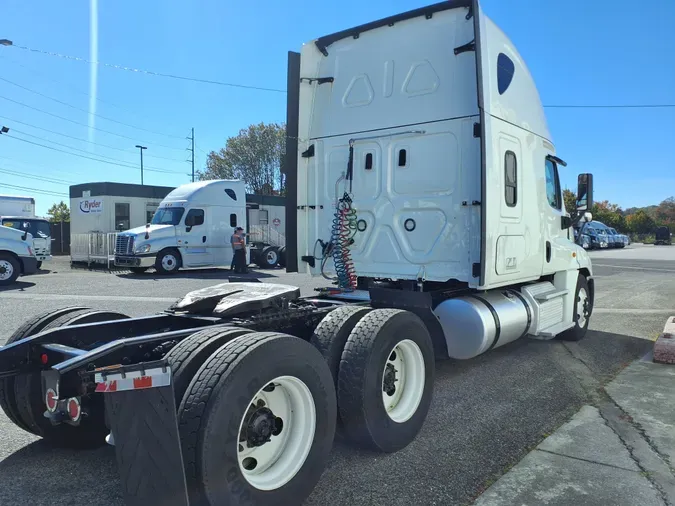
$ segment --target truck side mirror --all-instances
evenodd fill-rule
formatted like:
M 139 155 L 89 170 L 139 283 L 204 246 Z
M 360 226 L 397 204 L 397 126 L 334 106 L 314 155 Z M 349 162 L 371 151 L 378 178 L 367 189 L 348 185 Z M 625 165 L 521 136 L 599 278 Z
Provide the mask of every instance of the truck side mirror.
M 188 215 L 185 220 L 186 232 L 190 232 L 193 226 L 195 226 L 195 216 L 193 215 L 188 214 Z
M 589 173 L 578 175 L 578 186 L 576 202 L 577 212 L 580 213 L 591 210 L 593 206 L 593 175 Z

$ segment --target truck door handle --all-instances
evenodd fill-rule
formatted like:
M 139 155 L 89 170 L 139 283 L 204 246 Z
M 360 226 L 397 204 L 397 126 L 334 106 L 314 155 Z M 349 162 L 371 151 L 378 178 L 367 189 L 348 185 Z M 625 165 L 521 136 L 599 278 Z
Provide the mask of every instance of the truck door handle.
M 205 243 L 206 241 L 206 236 L 203 236 L 202 238 L 202 242 Z
M 546 262 L 549 263 L 550 263 L 551 259 L 551 243 L 548 241 L 546 241 Z

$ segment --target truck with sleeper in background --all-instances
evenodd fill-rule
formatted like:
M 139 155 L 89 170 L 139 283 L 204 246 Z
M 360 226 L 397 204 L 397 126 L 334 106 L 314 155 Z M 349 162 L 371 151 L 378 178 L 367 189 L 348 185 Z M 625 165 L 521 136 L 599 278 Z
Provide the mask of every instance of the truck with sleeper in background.
M 12 228 L 4 226 L 0 226 L 0 287 L 8 286 L 14 283 L 19 276 L 34 274 L 38 269 L 38 262 L 32 249 L 33 237 L 27 230 L 16 230 Z
M 115 448 L 126 503 L 291 505 L 303 503 L 321 476 L 338 423 L 345 437 L 357 446 L 392 453 L 410 444 L 421 429 L 432 403 L 435 358 L 469 359 L 520 338 L 580 340 L 585 336 L 593 308 L 594 283 L 590 258 L 568 229 L 579 224 L 581 238 L 593 204 L 592 174 L 578 176 L 577 215 L 570 217 L 564 209 L 559 173 L 566 165 L 556 153 L 534 82 L 516 48 L 473 0 L 456 0 L 431 5 L 316 39 L 288 55 L 286 268 L 331 281 L 315 295 L 302 297 L 297 287 L 263 283 L 226 283 L 189 293 L 164 312 L 144 318 L 74 307 L 47 313 L 24 324 L 0 351 L 0 405 L 15 424 L 55 444 L 69 446 L 98 445 L 106 438 Z

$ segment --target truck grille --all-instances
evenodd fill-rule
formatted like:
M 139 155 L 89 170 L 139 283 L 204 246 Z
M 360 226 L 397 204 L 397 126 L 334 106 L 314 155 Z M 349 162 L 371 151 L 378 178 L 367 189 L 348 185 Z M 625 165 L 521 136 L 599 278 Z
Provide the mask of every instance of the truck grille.
M 116 241 L 115 253 L 118 255 L 129 255 L 133 254 L 134 243 L 134 239 L 132 236 L 124 235 L 118 235 Z

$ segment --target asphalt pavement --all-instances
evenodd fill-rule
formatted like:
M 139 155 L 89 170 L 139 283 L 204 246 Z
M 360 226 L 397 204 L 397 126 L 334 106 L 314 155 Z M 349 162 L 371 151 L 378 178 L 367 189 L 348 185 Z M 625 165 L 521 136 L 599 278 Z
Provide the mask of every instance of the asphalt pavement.
M 571 418 L 589 399 L 577 372 L 581 362 L 601 385 L 611 381 L 625 366 L 647 353 L 669 314 L 675 314 L 675 247 L 654 252 L 654 246 L 634 245 L 624 250 L 592 252 L 597 291 L 595 311 L 587 337 L 579 343 L 522 339 L 470 361 L 438 361 L 434 399 L 430 414 L 418 438 L 407 448 L 395 454 L 385 455 L 361 451 L 336 440 L 325 474 L 306 504 L 328 506 L 354 505 L 468 504 L 547 436 Z M 229 276 L 227 269 L 185 273 L 167 279 L 150 274 L 139 276 L 70 269 L 68 263 L 58 259 L 44 274 L 24 278 L 17 288 L 0 291 L 0 344 L 25 320 L 42 311 L 74 304 L 120 311 L 133 316 L 159 312 L 187 292 L 225 281 Z M 121 505 L 113 448 L 79 452 L 50 449 L 34 437 L 17 429 L 0 413 L 0 502 L 3 506 L 26 505 L 50 505 L 66 496 L 71 504 Z M 263 271 L 261 280 L 295 285 L 307 295 L 323 283 L 305 276 L 274 271 Z

